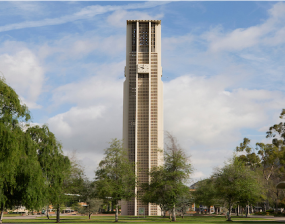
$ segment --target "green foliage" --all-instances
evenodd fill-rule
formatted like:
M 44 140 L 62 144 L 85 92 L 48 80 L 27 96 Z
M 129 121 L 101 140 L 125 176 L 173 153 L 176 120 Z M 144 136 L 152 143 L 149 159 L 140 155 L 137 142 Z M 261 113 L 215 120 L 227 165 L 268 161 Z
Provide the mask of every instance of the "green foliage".
M 210 207 L 210 206 L 220 204 L 220 201 L 218 197 L 217 196 L 217 190 L 215 186 L 215 183 L 213 178 L 209 178 L 200 181 L 196 183 L 195 187 L 195 191 L 192 192 L 192 194 L 194 198 L 195 203 L 198 205 L 199 204 L 204 205 Z
M 255 171 L 256 176 L 263 177 L 260 180 L 260 184 L 264 186 L 266 190 L 264 197 L 266 201 L 266 207 L 273 206 L 278 204 L 278 198 L 284 198 L 284 192 L 278 192 L 275 186 L 278 183 L 285 180 L 285 174 L 284 176 L 285 166 L 285 129 L 284 130 L 285 124 L 283 121 L 270 127 L 266 137 L 268 138 L 272 138 L 272 144 L 256 143 L 256 148 L 255 152 L 249 144 L 250 140 L 246 138 L 244 140 L 236 150 L 238 152 L 245 152 L 245 155 L 241 155 L 237 158 L 253 170 Z M 281 113 L 280 118 L 284 118 L 285 114 L 284 108 Z
M 168 141 L 164 153 L 164 162 L 163 166 L 151 168 L 153 169 L 150 172 L 151 181 L 150 184 L 141 184 L 141 188 L 143 193 L 142 200 L 145 202 L 155 203 L 159 205 L 164 213 L 171 209 L 173 213 L 173 219 L 175 222 L 175 207 L 181 199 L 183 197 L 189 192 L 189 188 L 185 185 L 189 179 L 192 171 L 192 167 L 187 156 L 184 151 L 179 145 L 177 141 L 173 136 L 168 133 L 167 138 Z
M 268 132 L 266 132 L 267 136 L 265 137 L 271 137 L 275 138 L 273 140 L 274 143 L 274 141 L 278 141 L 279 138 L 283 139 L 283 144 L 285 144 L 285 122 L 281 122 L 278 124 L 276 124 L 270 127 Z M 283 109 L 280 115 L 280 118 L 283 119 L 285 118 L 285 109 Z
M 194 203 L 194 199 L 191 193 L 190 191 L 189 193 L 189 189 L 187 186 L 187 191 L 183 192 L 185 193 L 179 197 L 176 205 L 176 209 L 181 215 L 183 217 L 192 205 Z
M 63 155 L 62 148 L 61 144 L 57 141 L 53 133 L 49 131 L 49 128 L 45 125 L 41 126 L 36 126 L 31 127 L 26 131 L 30 136 L 33 141 L 36 142 L 37 146 L 38 160 L 41 166 L 43 174 L 46 180 L 46 184 L 47 188 L 46 191 L 47 203 L 51 203 L 54 205 L 61 204 L 65 197 L 64 195 L 65 191 L 64 186 L 64 182 L 67 178 L 70 173 L 70 161 L 68 157 Z
M 5 207 L 12 208 L 14 205 L 23 204 L 28 208 L 39 208 L 42 204 L 42 200 L 44 193 L 44 179 L 41 173 L 41 167 L 37 159 L 37 148 L 35 143 L 30 139 L 28 134 L 22 130 L 28 127 L 22 122 L 28 122 L 31 117 L 27 107 L 21 103 L 17 94 L 11 87 L 6 84 L 4 79 L 0 77 L 0 174 L 0 203 L 2 208 Z
M 5 208 L 10 208 L 16 205 L 23 205 L 30 209 L 40 209 L 46 202 L 57 201 L 61 196 L 63 192 L 60 192 L 64 178 L 64 174 L 69 166 L 69 159 L 62 155 L 61 146 L 56 140 L 55 136 L 51 133 L 46 125 L 42 127 L 37 126 L 31 127 L 27 123 L 31 117 L 27 107 L 21 103 L 17 94 L 11 87 L 6 84 L 4 79 L 0 77 L 0 174 L 0 202 L 1 210 Z
M 118 210 L 118 201 L 123 199 L 128 200 L 136 196 L 134 191 L 136 184 L 136 179 L 134 169 L 134 164 L 129 161 L 127 156 L 126 151 L 122 146 L 122 142 L 114 138 L 110 143 L 110 147 L 105 150 L 105 157 L 99 164 L 99 166 L 95 173 L 96 175 L 96 194 L 99 198 L 112 201 L 113 204 L 116 205 L 116 210 Z M 117 214 L 116 216 L 116 222 L 117 220 Z
M 254 172 L 250 168 L 246 166 L 240 161 L 234 157 L 230 164 L 225 165 L 223 168 L 217 169 L 213 176 L 214 182 L 214 186 L 216 190 L 216 196 L 221 199 L 228 204 L 229 211 L 231 210 L 233 203 L 239 202 L 243 202 L 245 201 L 249 203 L 255 203 L 261 197 L 263 189 L 259 183 L 257 178 Z M 229 214 L 229 220 L 231 220 L 231 216 Z

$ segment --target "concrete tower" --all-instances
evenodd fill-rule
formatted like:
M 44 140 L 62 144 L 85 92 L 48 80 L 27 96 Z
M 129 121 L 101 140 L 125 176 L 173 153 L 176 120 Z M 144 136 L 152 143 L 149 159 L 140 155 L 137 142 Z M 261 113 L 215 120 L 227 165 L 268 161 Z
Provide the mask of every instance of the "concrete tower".
M 161 60 L 161 20 L 127 20 L 126 49 L 126 60 L 124 90 L 123 113 L 123 137 L 124 147 L 128 149 L 129 160 L 137 164 L 134 171 L 140 183 L 146 183 L 150 181 L 150 177 L 148 175 L 148 171 L 153 167 L 163 164 L 163 84 L 161 80 L 162 73 Z M 152 204 L 144 204 L 138 199 L 134 199 L 126 203 L 122 203 L 122 215 L 138 215 L 139 209 L 145 211 L 145 215 L 160 215 L 161 212 L 158 205 Z M 139 189 L 133 189 L 137 192 Z

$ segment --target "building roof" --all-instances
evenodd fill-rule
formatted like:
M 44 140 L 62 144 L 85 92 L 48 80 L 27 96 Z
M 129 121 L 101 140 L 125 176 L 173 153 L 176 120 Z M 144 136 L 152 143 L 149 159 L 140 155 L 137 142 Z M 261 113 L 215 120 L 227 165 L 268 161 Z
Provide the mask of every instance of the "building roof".
M 154 23 L 161 24 L 161 20 L 127 20 L 127 24 L 129 24 L 135 22 L 150 22 Z

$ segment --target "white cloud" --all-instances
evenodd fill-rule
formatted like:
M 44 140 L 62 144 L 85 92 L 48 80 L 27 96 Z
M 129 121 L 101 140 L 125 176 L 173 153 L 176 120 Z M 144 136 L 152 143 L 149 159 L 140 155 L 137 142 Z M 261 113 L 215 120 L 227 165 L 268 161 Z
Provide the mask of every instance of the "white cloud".
M 271 45 L 275 45 L 285 42 L 284 38 L 282 38 L 285 28 L 284 24 L 285 20 L 285 5 L 283 2 L 279 2 L 272 7 L 269 11 L 269 17 L 264 23 L 246 28 L 239 28 L 234 30 L 227 33 L 223 33 L 223 29 L 219 26 L 210 31 L 203 34 L 202 37 L 209 41 L 210 46 L 209 47 L 210 51 L 216 52 L 219 51 L 237 51 L 256 46 L 260 44 Z
M 53 95 L 53 101 L 55 105 L 59 105 L 65 103 L 75 103 L 81 106 L 91 105 L 98 102 L 106 105 L 116 103 L 122 106 L 123 86 L 123 79 L 117 79 L 117 77 L 123 76 L 124 60 L 123 62 L 108 64 L 98 65 L 92 65 L 95 75 L 91 77 L 81 80 L 83 81 L 70 83 L 59 87 L 54 90 Z
M 262 127 L 271 120 L 269 110 L 279 110 L 281 102 L 285 100 L 284 94 L 278 92 L 263 90 L 234 89 L 230 93 L 224 94 L 225 90 L 228 86 L 227 82 L 220 82 L 219 76 L 210 78 L 191 76 L 182 76 L 164 84 L 165 94 L 164 93 L 165 129 L 171 131 L 175 136 L 179 136 L 184 145 L 193 146 L 201 145 L 215 147 L 229 144 L 240 140 L 240 130 L 243 128 L 253 129 Z
M 0 32 L 1 32 L 18 29 L 28 28 L 33 27 L 37 27 L 53 25 L 57 25 L 84 19 L 89 19 L 101 14 L 118 10 L 126 10 L 141 9 L 152 8 L 160 5 L 167 4 L 167 2 L 146 2 L 142 3 L 133 3 L 125 5 L 119 6 L 111 6 L 113 5 L 102 6 L 98 5 L 88 6 L 75 13 L 70 15 L 66 15 L 58 18 L 47 18 L 43 20 L 35 21 L 28 21 L 0 26 Z
M 125 48 L 125 35 L 112 35 L 108 36 L 98 35 L 98 32 L 93 31 L 89 31 L 81 35 L 69 35 L 65 36 L 58 40 L 52 42 L 50 41 L 43 44 L 39 47 L 38 54 L 41 60 L 44 60 L 48 57 L 54 57 L 58 63 L 58 61 L 79 59 L 89 55 L 90 54 L 98 56 L 110 56 L 114 57 L 120 55 L 124 52 Z
M 101 158 L 103 158 L 104 149 L 108 147 L 108 143 L 113 138 L 122 138 L 123 88 L 123 79 L 116 79 L 123 74 L 122 70 L 124 62 L 108 64 L 98 66 L 95 75 L 78 82 L 71 83 L 61 86 L 54 90 L 53 95 L 53 101 L 55 106 L 71 103 L 76 105 L 67 111 L 56 115 L 48 119 L 47 122 L 51 130 L 63 144 L 63 148 L 65 152 L 76 150 L 84 164 L 90 164 L 86 169 L 87 175 L 92 179 L 94 176 L 93 172 Z
M 12 86 L 20 96 L 23 102 L 27 104 L 30 109 L 36 108 L 40 108 L 40 106 L 36 104 L 38 97 L 41 93 L 44 80 L 44 70 L 37 58 L 35 54 L 30 50 L 24 47 L 21 47 L 13 52 L 9 53 L 0 54 L 0 70 L 6 79 L 7 83 Z M 5 47 L 9 46 L 13 49 L 13 42 L 7 43 Z

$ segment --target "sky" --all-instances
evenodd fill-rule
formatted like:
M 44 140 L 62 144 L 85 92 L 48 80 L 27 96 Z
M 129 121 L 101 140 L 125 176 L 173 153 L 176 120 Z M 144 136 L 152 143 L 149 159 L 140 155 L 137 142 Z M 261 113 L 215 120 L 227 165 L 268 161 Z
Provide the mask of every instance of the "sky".
M 47 124 L 62 144 L 64 153 L 69 156 L 75 151 L 79 161 L 84 165 L 87 176 L 91 179 L 95 177 L 94 172 L 104 155 L 104 150 L 112 138 L 122 139 L 123 88 L 125 59 L 126 19 L 154 19 L 161 20 L 162 36 L 162 59 L 164 90 L 164 129 L 176 137 L 181 146 L 191 158 L 194 169 L 192 176 L 193 181 L 208 177 L 215 167 L 221 167 L 233 154 L 236 146 L 246 137 L 251 139 L 251 146 L 255 147 L 256 142 L 271 142 L 266 137 L 266 132 L 271 125 L 280 122 L 279 115 L 285 104 L 285 80 L 284 76 L 285 64 L 285 2 L 186 2 L 154 2 L 132 1 L 122 2 L 117 1 L 59 2 L 0 2 L 0 75 L 4 76 L 8 84 L 14 88 L 22 100 L 31 110 L 33 124 Z

